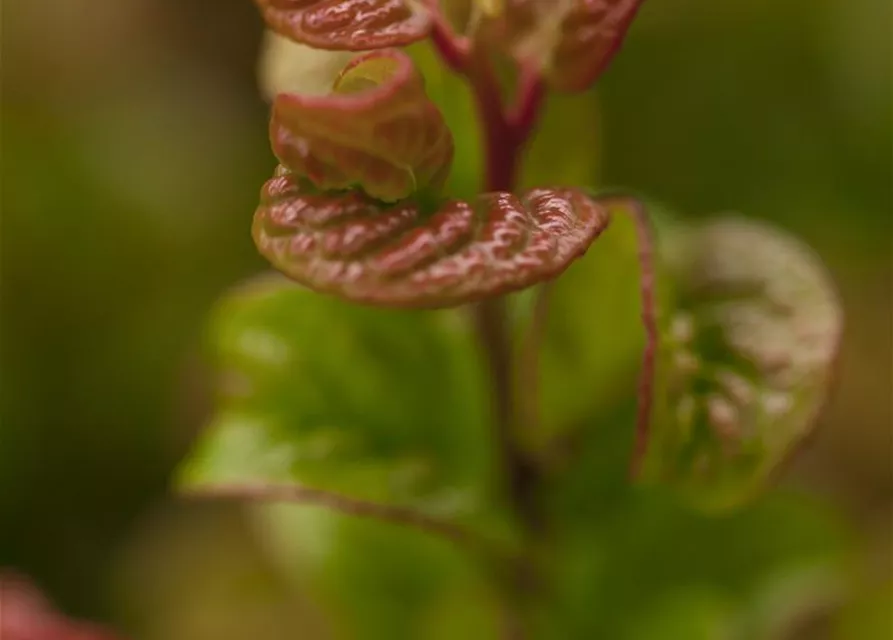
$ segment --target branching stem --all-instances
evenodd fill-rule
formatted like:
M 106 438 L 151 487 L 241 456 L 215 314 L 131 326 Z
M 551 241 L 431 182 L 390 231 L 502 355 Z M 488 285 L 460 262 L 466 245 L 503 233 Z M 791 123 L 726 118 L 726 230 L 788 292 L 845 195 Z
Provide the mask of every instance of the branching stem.
M 487 51 L 481 48 L 464 49 L 441 21 L 437 23 L 435 43 L 448 65 L 459 70 L 468 80 L 473 90 L 483 133 L 485 154 L 485 191 L 512 191 L 516 185 L 521 152 L 536 122 L 544 93 L 542 81 L 532 69 L 523 69 L 514 106 L 509 110 L 505 105 L 500 86 Z M 473 310 L 477 330 L 491 375 L 496 439 L 507 481 L 509 495 L 519 519 L 531 530 L 540 529 L 541 523 L 535 503 L 534 492 L 538 474 L 534 464 L 519 445 L 515 432 L 518 421 L 515 393 L 515 370 L 510 328 L 508 324 L 505 298 L 491 298 L 476 305 Z M 461 58 L 455 59 L 456 52 L 462 52 Z
M 437 16 L 432 39 L 446 65 L 467 78 L 474 92 L 484 140 L 485 158 L 484 189 L 489 192 L 515 190 L 522 150 L 535 126 L 545 93 L 542 77 L 532 68 L 522 68 L 515 99 L 510 108 L 505 106 L 500 85 L 487 51 L 482 47 L 472 47 L 452 33 L 442 16 Z M 476 328 L 491 376 L 496 442 L 506 476 L 507 491 L 516 515 L 531 536 L 541 533 L 543 525 L 536 494 L 540 474 L 535 463 L 520 445 L 516 431 L 518 424 L 514 355 L 505 297 L 487 299 L 473 307 Z M 509 585 L 520 608 L 529 596 L 530 584 L 529 566 L 522 563 L 513 584 Z M 526 635 L 519 611 L 510 611 L 505 632 L 507 639 L 520 640 Z

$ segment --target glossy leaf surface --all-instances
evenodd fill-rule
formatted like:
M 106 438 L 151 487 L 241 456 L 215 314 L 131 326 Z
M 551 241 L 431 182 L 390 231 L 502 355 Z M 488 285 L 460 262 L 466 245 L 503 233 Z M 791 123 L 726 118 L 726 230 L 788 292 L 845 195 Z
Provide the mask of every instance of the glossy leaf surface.
M 580 91 L 589 86 L 605 68 L 621 45 L 627 31 L 643 0 L 506 0 L 504 10 L 491 28 L 496 45 L 508 49 L 512 55 L 522 63 L 541 69 L 555 89 L 565 91 Z
M 361 51 L 406 45 L 426 37 L 431 25 L 429 14 L 421 1 L 411 0 L 255 0 L 261 10 L 264 19 L 271 29 L 297 42 L 321 49 Z
M 396 49 L 366 54 L 353 59 L 335 81 L 332 93 L 322 96 L 287 93 L 278 95 L 274 101 L 270 129 L 273 151 L 282 164 L 298 175 L 305 176 L 320 190 L 361 188 L 372 197 L 385 201 L 400 200 L 420 190 L 439 188 L 448 174 L 453 152 L 452 138 L 438 109 L 426 96 L 423 81 L 407 55 Z
M 351 300 L 389 306 L 422 307 L 445 307 L 517 290 L 558 275 L 588 247 L 609 222 L 608 210 L 578 191 L 570 189 L 535 189 L 519 197 L 504 193 L 483 194 L 471 202 L 451 201 L 442 204 L 435 214 L 426 214 L 417 203 L 405 202 L 386 207 L 357 193 L 315 194 L 292 175 L 282 172 L 266 184 L 254 223 L 254 239 L 261 253 L 286 275 L 315 290 L 336 294 Z
M 184 482 L 191 487 L 227 483 L 272 481 L 295 482 L 363 499 L 413 506 L 448 515 L 473 510 L 489 485 L 483 383 L 473 349 L 460 317 L 447 313 L 399 312 L 360 307 L 318 295 L 276 276 L 253 283 L 227 297 L 216 313 L 211 338 L 220 373 L 218 411 L 183 472 Z
M 661 349 L 656 403 L 644 477 L 678 487 L 703 506 L 716 509 L 732 507 L 752 496 L 810 433 L 828 390 L 842 329 L 842 316 L 834 287 L 820 262 L 804 245 L 780 231 L 756 222 L 728 217 L 668 235 L 660 245 L 678 290 L 679 302 L 673 313 L 667 315 Z

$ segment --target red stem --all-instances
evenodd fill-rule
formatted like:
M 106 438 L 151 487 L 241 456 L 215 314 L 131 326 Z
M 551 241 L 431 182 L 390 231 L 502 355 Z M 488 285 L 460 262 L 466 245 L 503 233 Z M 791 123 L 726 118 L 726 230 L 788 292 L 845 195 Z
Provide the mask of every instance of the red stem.
M 469 76 L 472 84 L 484 135 L 484 144 L 486 157 L 485 178 L 485 190 L 490 191 L 510 191 L 515 187 L 517 165 L 519 160 L 520 141 L 506 113 L 498 82 L 489 59 L 483 51 L 477 51 L 472 54 L 475 58 L 469 71 Z
M 485 190 L 513 192 L 516 182 L 521 150 L 533 130 L 544 94 L 542 79 L 531 69 L 523 69 L 516 100 L 510 113 L 505 107 L 499 83 L 486 50 L 480 47 L 472 47 L 452 33 L 442 16 L 436 15 L 432 39 L 447 66 L 465 76 L 472 85 L 483 132 L 486 158 L 485 171 Z M 484 300 L 473 309 L 478 332 L 491 374 L 496 438 L 507 477 L 508 490 L 515 512 L 532 536 L 542 531 L 543 523 L 536 497 L 540 474 L 534 462 L 520 447 L 515 433 L 516 423 L 515 371 L 511 330 L 507 317 L 505 297 Z M 528 566 L 522 565 L 509 588 L 515 592 L 516 605 L 521 609 L 531 590 Z M 518 611 L 511 611 L 504 637 L 519 640 L 526 636 Z
M 464 73 L 467 66 L 469 45 L 467 39 L 460 37 L 452 31 L 445 18 L 439 10 L 432 10 L 432 17 L 433 25 L 430 37 L 442 60 L 448 68 L 457 73 Z
M 634 479 L 639 475 L 647 449 L 650 433 L 651 416 L 653 403 L 654 384 L 658 338 L 657 307 L 655 292 L 655 279 L 653 234 L 644 209 L 638 201 L 631 201 L 632 214 L 636 229 L 640 270 L 641 317 L 645 331 L 645 344 L 638 386 L 638 403 L 633 453 L 630 466 L 630 474 Z
M 521 68 L 521 75 L 517 99 L 512 111 L 508 116 L 509 125 L 513 131 L 514 138 L 522 144 L 527 140 L 532 132 L 540 113 L 545 94 L 545 84 L 541 74 L 535 69 L 529 66 Z

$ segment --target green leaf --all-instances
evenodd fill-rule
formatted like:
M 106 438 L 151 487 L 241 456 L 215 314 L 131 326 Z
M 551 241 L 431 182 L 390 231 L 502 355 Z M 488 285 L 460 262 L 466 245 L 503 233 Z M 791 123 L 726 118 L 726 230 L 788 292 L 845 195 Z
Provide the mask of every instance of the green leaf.
M 531 435 L 533 448 L 545 447 L 552 438 L 579 431 L 601 428 L 612 408 L 625 403 L 635 385 L 641 364 L 644 335 L 641 318 L 640 270 L 636 224 L 626 208 L 617 202 L 609 207 L 612 217 L 610 226 L 593 245 L 584 257 L 573 264 L 543 292 L 548 306 L 537 356 L 538 364 L 537 386 L 540 392 L 539 429 Z M 672 286 L 658 273 L 661 286 L 657 287 L 661 308 L 671 304 Z M 658 207 L 648 206 L 648 214 L 653 225 L 666 226 L 668 216 Z M 517 329 L 523 336 L 532 330 L 529 311 Z M 624 433 L 632 433 L 631 421 Z M 611 425 L 619 430 L 622 425 Z
M 360 498 L 422 508 L 439 515 L 469 514 L 492 498 L 486 420 L 485 385 L 462 317 L 453 314 L 386 311 L 348 305 L 332 298 L 316 295 L 279 278 L 268 278 L 240 289 L 222 302 L 213 320 L 211 337 L 220 373 L 218 412 L 184 468 L 182 478 L 188 487 L 263 481 L 291 481 Z
M 431 27 L 430 13 L 423 5 L 422 0 L 255 0 L 268 26 L 279 34 L 300 43 L 320 49 L 362 51 L 403 46 L 425 38 Z
M 555 89 L 563 91 L 580 91 L 590 86 L 606 67 L 621 45 L 627 31 L 643 0 L 506 0 L 504 10 L 484 27 L 484 37 L 496 46 L 509 52 L 521 64 L 537 68 L 544 74 Z
M 706 509 L 731 508 L 752 497 L 809 434 L 826 397 L 841 334 L 842 314 L 833 285 L 819 260 L 804 245 L 780 231 L 756 222 L 731 217 L 676 231 L 662 240 L 662 250 L 680 296 L 677 307 L 668 315 L 662 339 L 655 407 L 643 476 L 647 480 L 674 486 Z
M 524 155 L 524 162 L 520 172 L 519 185 L 524 188 L 548 185 L 552 187 L 575 187 L 597 184 L 599 176 L 600 154 L 601 143 L 598 96 L 595 90 L 589 90 L 582 93 L 571 95 L 550 92 L 546 97 L 540 117 Z
M 377 504 L 398 506 L 441 519 L 459 521 L 466 527 L 486 526 L 498 517 L 487 421 L 486 387 L 464 316 L 454 312 L 396 312 L 356 306 L 313 293 L 277 277 L 265 278 L 241 288 L 222 301 L 212 321 L 211 341 L 220 375 L 217 414 L 180 474 L 182 483 L 190 490 L 261 482 L 298 483 Z M 249 510 L 265 548 L 276 565 L 324 606 L 334 637 L 355 640 L 434 639 L 433 624 L 456 593 L 480 593 L 479 605 L 458 613 L 447 628 L 462 633 L 495 615 L 481 565 L 449 541 L 405 526 L 316 507 L 285 505 L 255 505 Z
M 467 200 L 477 196 L 482 190 L 481 178 L 484 173 L 484 150 L 474 96 L 469 84 L 463 77 L 446 69 L 433 45 L 428 40 L 411 45 L 407 51 L 424 77 L 427 94 L 440 110 L 454 139 L 454 161 L 444 189 L 448 197 Z
M 562 484 L 556 490 L 577 492 L 582 502 L 568 503 L 557 515 L 559 523 L 549 564 L 556 569 L 549 582 L 557 587 L 547 606 L 552 637 L 582 638 L 603 637 L 619 640 L 661 640 L 774 638 L 787 622 L 806 610 L 828 607 L 827 589 L 844 590 L 849 576 L 843 552 L 847 539 L 831 514 L 804 495 L 772 493 L 748 508 L 728 516 L 715 517 L 696 512 L 667 493 L 655 490 L 619 490 L 612 498 L 586 496 L 585 473 L 572 478 L 578 489 Z M 588 464 L 594 464 L 597 454 L 594 448 Z
M 568 189 L 534 189 L 519 197 L 505 193 L 485 193 L 470 201 L 450 201 L 442 204 L 437 212 L 429 216 L 418 203 L 402 202 L 389 207 L 356 193 L 316 194 L 289 172 L 279 172 L 264 188 L 254 222 L 253 235 L 260 252 L 279 270 L 306 286 L 359 302 L 398 307 L 446 307 L 517 290 L 556 276 L 584 252 L 609 222 L 606 209 L 579 191 Z
M 494 637 L 501 613 L 500 602 L 486 573 L 486 566 L 443 540 L 388 523 L 350 518 L 336 513 L 290 506 L 255 507 L 253 513 L 257 531 L 262 535 L 271 558 L 302 590 L 310 592 L 326 609 L 335 640 L 436 640 L 461 637 Z
M 298 175 L 308 178 L 316 188 L 323 190 L 361 188 L 375 199 L 392 202 L 419 192 L 440 189 L 447 175 L 453 155 L 452 137 L 437 107 L 427 98 L 423 81 L 409 57 L 397 49 L 367 53 L 351 60 L 334 83 L 333 92 L 325 96 L 284 93 L 276 95 L 269 129 L 273 151 L 282 164 Z

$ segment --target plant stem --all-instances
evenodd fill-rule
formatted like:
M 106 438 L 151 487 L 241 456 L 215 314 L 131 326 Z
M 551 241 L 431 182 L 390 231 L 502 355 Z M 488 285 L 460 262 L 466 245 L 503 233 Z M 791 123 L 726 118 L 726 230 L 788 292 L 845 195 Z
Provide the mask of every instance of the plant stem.
M 358 499 L 335 492 L 297 484 L 254 483 L 233 483 L 212 485 L 190 489 L 185 492 L 185 496 L 206 499 L 242 501 L 253 503 L 268 502 L 283 502 L 322 507 L 341 514 L 372 519 L 413 528 L 423 532 L 443 538 L 469 550 L 480 553 L 489 559 L 504 561 L 511 558 L 511 554 L 499 544 L 451 522 L 435 518 L 413 509 Z
M 441 15 L 436 17 L 432 39 L 446 65 L 468 79 L 473 90 L 484 139 L 485 161 L 484 189 L 489 192 L 515 190 L 521 152 L 535 125 L 544 95 L 544 86 L 539 73 L 529 68 L 522 68 L 516 99 L 510 110 L 504 104 L 500 86 L 487 51 L 453 35 Z M 530 537 L 536 537 L 544 528 L 536 494 L 540 478 L 539 470 L 520 445 L 516 431 L 518 424 L 514 354 L 505 296 L 483 300 L 473 307 L 475 325 L 490 373 L 496 443 L 506 477 L 506 489 L 514 511 Z M 528 562 L 521 561 L 506 587 L 513 595 L 513 606 L 507 618 L 504 633 L 506 639 L 521 640 L 526 636 L 523 611 L 530 600 L 536 578 Z
M 497 443 L 507 478 L 507 490 L 516 513 L 530 533 L 542 527 L 535 496 L 538 472 L 533 462 L 519 445 L 516 432 L 518 421 L 514 355 L 505 297 L 496 297 L 480 302 L 474 307 L 475 322 L 491 373 Z M 534 124 L 541 94 L 539 81 L 522 80 L 515 108 L 510 115 L 505 108 L 497 79 L 485 50 L 471 50 L 466 71 L 474 91 L 485 142 L 485 191 L 512 191 L 516 185 L 521 150 Z
M 547 327 L 549 305 L 551 298 L 552 282 L 540 284 L 536 292 L 529 326 L 521 344 L 519 368 L 519 383 L 525 392 L 521 398 L 520 417 L 522 428 L 530 432 L 540 423 L 540 352 L 543 340 Z M 538 455 L 538 459 L 542 464 L 542 456 Z
M 537 471 L 518 444 L 515 429 L 518 420 L 514 390 L 515 384 L 512 348 L 509 328 L 507 324 L 506 301 L 503 296 L 478 303 L 473 311 L 477 332 L 490 370 L 496 443 L 507 478 L 507 490 L 513 506 L 519 518 L 528 529 L 537 530 L 542 526 L 535 499 Z
M 655 292 L 655 275 L 653 237 L 652 230 L 644 210 L 638 201 L 630 201 L 637 235 L 637 242 L 639 251 L 641 315 L 645 332 L 645 344 L 638 388 L 638 403 L 634 447 L 630 468 L 630 477 L 635 478 L 639 475 L 647 449 L 650 433 L 659 328 L 657 321 L 657 304 Z

